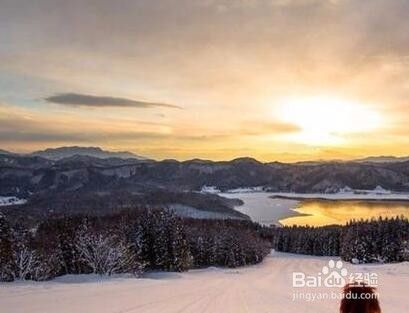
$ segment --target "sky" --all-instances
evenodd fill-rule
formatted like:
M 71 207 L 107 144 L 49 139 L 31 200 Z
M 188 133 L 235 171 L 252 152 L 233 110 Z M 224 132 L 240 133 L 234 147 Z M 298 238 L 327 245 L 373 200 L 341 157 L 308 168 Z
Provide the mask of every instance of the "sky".
M 25 152 L 52 147 L 72 145 L 97 146 L 116 151 L 126 150 L 155 159 L 173 158 L 182 160 L 196 158 L 223 160 L 244 156 L 254 157 L 263 161 L 294 161 L 324 159 L 351 159 L 374 155 L 409 156 L 409 0 L 242 0 L 116 0 L 0 0 L 0 148 L 18 152 Z

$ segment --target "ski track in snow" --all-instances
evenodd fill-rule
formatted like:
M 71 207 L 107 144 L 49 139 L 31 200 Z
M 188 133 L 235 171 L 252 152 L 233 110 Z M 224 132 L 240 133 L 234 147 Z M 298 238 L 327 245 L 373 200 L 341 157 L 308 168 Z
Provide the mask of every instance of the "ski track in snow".
M 339 300 L 324 300 L 309 302 L 303 300 L 293 301 L 292 271 L 301 271 L 311 275 L 317 274 L 331 258 L 303 256 L 281 253 L 272 253 L 262 264 L 236 269 L 211 268 L 202 270 L 193 270 L 186 273 L 171 273 L 147 274 L 145 278 L 139 279 L 120 277 L 102 279 L 91 275 L 65 276 L 48 282 L 20 282 L 0 284 L 0 294 L 1 312 L 14 313 L 58 313 L 75 312 L 102 313 L 244 313 L 301 312 L 321 313 L 338 312 Z M 409 311 L 409 302 L 405 292 L 409 278 L 409 262 L 398 264 L 372 265 L 346 265 L 348 270 L 356 272 L 368 271 L 376 272 L 379 276 L 379 289 L 381 305 L 384 312 L 404 313 Z M 312 290 L 308 288 L 302 291 L 329 291 L 323 287 Z M 83 279 L 87 276 L 91 279 Z

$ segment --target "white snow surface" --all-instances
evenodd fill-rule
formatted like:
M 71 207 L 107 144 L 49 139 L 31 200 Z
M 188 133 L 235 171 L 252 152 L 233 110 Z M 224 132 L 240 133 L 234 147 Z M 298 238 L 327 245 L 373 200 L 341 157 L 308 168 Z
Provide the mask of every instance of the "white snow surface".
M 198 209 L 193 207 L 181 204 L 171 204 L 167 207 L 178 215 L 184 217 L 194 218 L 197 219 L 238 219 L 240 218 L 232 214 L 229 214 L 217 212 L 201 210 Z
M 409 193 L 393 193 L 389 191 L 383 191 L 377 190 L 371 191 L 361 190 L 356 190 L 352 192 L 326 193 L 305 193 L 277 192 L 279 193 L 274 192 L 270 194 L 273 197 L 279 197 L 284 198 L 301 200 L 308 199 L 314 199 L 337 200 L 396 200 L 409 201 Z
M 257 186 L 253 187 L 247 187 L 232 189 L 226 191 L 225 193 L 244 193 L 261 192 L 265 189 L 264 188 L 263 186 Z M 219 188 L 215 186 L 211 186 L 203 185 L 200 192 L 203 193 L 210 193 L 214 194 L 221 193 L 220 189 L 217 189 Z
M 200 192 L 203 193 L 205 193 L 216 194 L 220 192 L 220 190 L 215 186 L 208 186 L 204 185 L 204 187 L 203 185 Z
M 225 192 L 230 193 L 247 193 L 258 192 L 262 192 L 264 190 L 263 187 L 264 186 L 257 186 L 253 187 L 247 187 L 241 188 L 231 189 Z
M 0 206 L 4 206 L 15 205 L 25 204 L 27 201 L 28 200 L 22 199 L 20 199 L 14 196 L 6 197 L 0 196 Z
M 10 313 L 83 313 L 199 313 L 266 313 L 277 312 L 334 313 L 339 312 L 339 300 L 319 300 L 313 301 L 299 300 L 293 301 L 292 273 L 302 271 L 309 275 L 316 275 L 331 258 L 294 255 L 274 252 L 261 264 L 244 268 L 232 269 L 211 268 L 200 270 L 193 270 L 186 273 L 151 273 L 140 279 L 123 276 L 109 278 L 92 275 L 69 275 L 47 282 L 17 282 L 0 284 L 0 292 L 1 312 Z M 380 301 L 383 312 L 406 313 L 409 309 L 409 301 L 405 292 L 409 278 L 409 263 L 377 265 L 346 265 L 349 271 L 360 272 L 374 272 L 378 274 Z M 330 289 L 339 292 L 338 288 L 321 288 L 297 288 L 297 291 L 318 292 L 326 292 Z

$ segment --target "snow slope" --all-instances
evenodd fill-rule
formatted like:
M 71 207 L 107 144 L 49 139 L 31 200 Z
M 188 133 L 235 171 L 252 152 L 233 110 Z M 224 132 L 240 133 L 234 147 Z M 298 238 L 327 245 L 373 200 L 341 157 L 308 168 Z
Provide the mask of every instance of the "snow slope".
M 194 270 L 187 273 L 153 273 L 142 279 L 122 278 L 110 278 L 98 279 L 91 275 L 66 276 L 49 282 L 19 282 L 0 285 L 1 312 L 10 313 L 66 313 L 70 312 L 105 313 L 207 313 L 243 313 L 300 312 L 323 313 L 338 312 L 339 300 L 320 300 L 309 302 L 302 300 L 292 301 L 293 290 L 291 278 L 293 271 L 303 271 L 308 274 L 316 274 L 331 258 L 302 256 L 280 253 L 273 253 L 260 265 L 232 270 L 211 268 L 202 270 Z M 382 265 L 346 265 L 350 271 L 370 271 L 378 273 L 380 285 L 379 289 L 381 305 L 384 312 L 404 313 L 409 311 L 409 301 L 405 291 L 409 277 L 409 263 Z M 324 291 L 328 289 L 322 288 L 318 291 Z
M 171 204 L 167 207 L 178 215 L 184 217 L 186 217 L 198 219 L 239 219 L 241 218 L 232 214 L 223 213 L 210 211 L 200 210 L 190 206 L 179 204 Z

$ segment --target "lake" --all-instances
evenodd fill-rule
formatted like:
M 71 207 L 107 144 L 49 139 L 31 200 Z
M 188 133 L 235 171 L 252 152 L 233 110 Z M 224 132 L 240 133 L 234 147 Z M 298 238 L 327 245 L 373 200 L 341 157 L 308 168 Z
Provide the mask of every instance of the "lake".
M 242 200 L 245 204 L 235 207 L 236 210 L 249 216 L 253 221 L 267 225 L 274 224 L 279 225 L 279 220 L 286 217 L 297 216 L 300 214 L 292 210 L 300 203 L 296 200 L 286 199 L 271 199 L 271 193 L 263 192 L 245 192 L 243 193 L 219 193 L 219 195 L 228 198 L 236 198 Z
M 334 224 L 344 224 L 352 219 L 366 219 L 382 217 L 394 217 L 400 215 L 405 216 L 409 218 L 409 202 L 382 201 L 378 201 L 335 200 L 306 200 L 300 202 L 294 211 L 302 215 L 298 216 L 280 219 L 280 224 L 285 225 L 301 225 L 320 226 Z
M 364 219 L 381 217 L 394 217 L 398 215 L 402 215 L 409 218 L 409 201 L 357 200 L 324 200 L 314 199 L 296 200 L 271 198 L 272 193 L 262 192 L 256 192 L 252 193 L 221 193 L 220 195 L 225 197 L 242 199 L 244 205 L 235 207 L 235 209 L 247 215 L 254 221 L 267 225 L 273 224 L 278 225 L 300 225 L 321 226 L 333 224 L 343 224 L 352 219 Z

